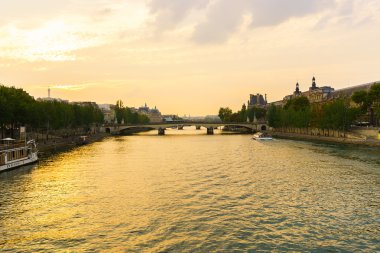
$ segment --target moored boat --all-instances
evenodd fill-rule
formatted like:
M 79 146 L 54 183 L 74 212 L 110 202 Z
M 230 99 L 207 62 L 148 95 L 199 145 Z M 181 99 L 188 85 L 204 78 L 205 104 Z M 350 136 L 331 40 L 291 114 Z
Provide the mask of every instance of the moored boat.
M 0 150 L 0 172 L 2 171 L 9 170 L 38 161 L 38 152 L 36 144 L 34 140 L 31 140 L 27 142 L 23 141 L 17 141 L 14 139 L 9 138 L 1 139 Z
M 270 135 L 266 133 L 259 132 L 255 134 L 254 134 L 252 139 L 257 140 L 273 140 L 273 137 Z
M 77 145 L 85 145 L 89 143 L 88 140 L 88 136 L 80 136 L 77 141 Z

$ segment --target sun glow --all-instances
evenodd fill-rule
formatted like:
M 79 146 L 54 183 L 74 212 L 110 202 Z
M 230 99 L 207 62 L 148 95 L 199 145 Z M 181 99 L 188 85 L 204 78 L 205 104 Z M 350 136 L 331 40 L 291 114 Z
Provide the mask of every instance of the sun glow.
M 34 62 L 37 61 L 50 61 L 54 62 L 61 61 L 71 61 L 76 60 L 75 50 L 97 45 L 101 43 L 96 37 L 91 39 L 85 38 L 79 31 L 79 30 L 61 20 L 56 20 L 47 23 L 43 26 L 39 28 L 31 30 L 22 30 L 13 25 L 9 25 L 3 33 L 9 35 L 0 44 L 0 48 L 6 49 L 0 52 L 0 57 L 26 60 Z

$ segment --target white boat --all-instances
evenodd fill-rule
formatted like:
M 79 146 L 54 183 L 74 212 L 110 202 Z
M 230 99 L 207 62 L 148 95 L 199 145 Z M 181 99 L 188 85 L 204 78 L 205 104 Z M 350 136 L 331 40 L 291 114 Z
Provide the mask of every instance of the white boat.
M 14 139 L 8 138 L 4 138 L 6 139 L 1 139 L 0 150 L 0 172 L 7 170 L 9 170 L 38 161 L 38 152 L 36 144 L 34 140 L 31 140 L 27 142 L 23 141 L 21 142 Z
M 271 136 L 268 134 L 259 132 L 255 134 L 254 133 L 253 138 L 255 140 L 273 140 L 272 136 Z

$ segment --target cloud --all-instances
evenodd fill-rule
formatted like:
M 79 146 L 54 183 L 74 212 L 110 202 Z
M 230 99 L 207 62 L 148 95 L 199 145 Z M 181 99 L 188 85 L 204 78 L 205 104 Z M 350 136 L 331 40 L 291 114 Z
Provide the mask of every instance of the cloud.
M 267 0 L 264 1 L 260 0 L 251 1 L 250 7 L 253 18 L 252 23 L 252 27 L 257 27 L 270 26 L 277 25 L 291 18 L 300 17 L 315 13 L 325 9 L 333 7 L 335 5 L 335 1 L 327 0 L 287 0 L 289 1 Z
M 194 31 L 193 38 L 196 42 L 204 43 L 225 41 L 232 32 L 235 31 L 241 22 L 244 11 L 247 4 L 247 1 L 238 2 L 226 0 L 221 0 L 216 3 L 210 7 L 207 20 L 201 23 L 196 26 Z
M 170 0 L 152 0 L 148 3 L 148 7 L 152 16 L 154 16 L 155 23 L 154 24 L 157 30 L 166 30 L 175 28 L 180 22 L 184 20 L 191 11 L 195 9 L 202 9 L 208 6 L 210 0 L 174 0 L 176 1 Z
M 306 15 L 318 12 L 334 5 L 334 1 L 322 0 L 284 0 L 280 1 L 276 0 L 242 0 L 238 2 L 234 2 L 227 0 L 220 0 L 210 7 L 207 20 L 197 25 L 193 37 L 196 42 L 204 43 L 223 42 L 237 29 L 242 22 L 244 15 L 250 15 L 252 20 L 250 27 L 253 28 L 278 25 L 291 18 L 306 16 Z
M 79 28 L 66 23 L 62 20 L 55 20 L 47 23 L 42 26 L 35 29 L 27 29 L 29 30 L 20 29 L 12 25 L 10 25 L 0 30 L 0 34 L 4 34 L 5 38 L 0 43 L 0 58 L 21 59 L 29 61 L 49 61 L 53 62 L 66 61 L 72 61 L 77 59 L 73 52 L 80 49 L 98 45 L 102 43 L 100 39 L 92 36 L 88 39 Z
M 237 1 L 225 0 L 206 1 L 200 0 L 191 1 L 185 0 L 171 1 L 173 0 L 152 0 L 149 5 L 150 13 L 155 16 L 155 25 L 157 29 L 162 30 L 174 29 L 195 9 L 203 11 L 206 18 L 193 24 L 195 28 L 192 37 L 193 40 L 200 43 L 213 43 L 222 42 L 228 39 L 230 35 L 234 33 L 243 22 L 243 18 L 247 15 L 251 17 L 251 21 L 250 28 L 255 28 L 269 26 L 276 26 L 291 18 L 300 17 L 319 12 L 328 8 L 334 7 L 336 0 L 253 0 L 241 0 Z
M 78 54 L 78 50 L 96 47 L 109 44 L 119 40 L 119 34 L 122 32 L 128 33 L 130 38 L 139 32 L 138 27 L 145 22 L 147 15 L 146 7 L 143 3 L 133 0 L 127 2 L 116 0 L 110 1 L 96 0 L 90 1 L 80 0 L 76 1 L 68 0 L 66 5 L 53 4 L 45 0 L 37 0 L 35 5 L 25 4 L 30 8 L 30 12 L 23 17 L 25 6 L 21 7 L 19 12 L 15 11 L 13 16 L 7 13 L 4 9 L 0 9 L 0 17 L 7 21 L 0 28 L 0 60 L 9 59 L 27 60 L 31 62 L 42 61 L 57 62 L 74 61 L 82 58 Z M 10 10 L 15 9 L 20 0 L 16 0 L 13 2 L 7 2 L 6 7 Z M 47 12 L 46 15 L 39 14 Z M 43 5 L 44 1 L 47 5 Z
M 323 16 L 315 26 L 315 30 L 322 29 L 329 27 L 333 27 L 339 25 L 351 29 L 355 29 L 359 27 L 364 25 L 375 24 L 380 21 L 378 14 L 380 11 L 380 2 L 377 0 L 337 0 L 337 2 L 334 9 L 331 9 L 327 12 Z

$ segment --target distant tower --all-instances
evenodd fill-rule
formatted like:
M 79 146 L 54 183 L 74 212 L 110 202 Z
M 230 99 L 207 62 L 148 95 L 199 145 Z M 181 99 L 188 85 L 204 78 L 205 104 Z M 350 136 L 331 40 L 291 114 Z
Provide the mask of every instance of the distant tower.
M 296 91 L 295 89 L 296 94 L 299 94 L 300 92 L 299 88 L 299 84 L 297 81 L 296 86 Z
M 48 88 L 48 98 L 52 97 L 51 96 L 51 93 L 50 95 L 51 91 L 49 86 Z
M 314 76 L 312 79 L 312 87 L 310 88 L 314 89 L 312 90 L 317 89 L 316 82 L 316 80 Z
M 265 94 L 265 104 L 267 104 L 267 94 Z

